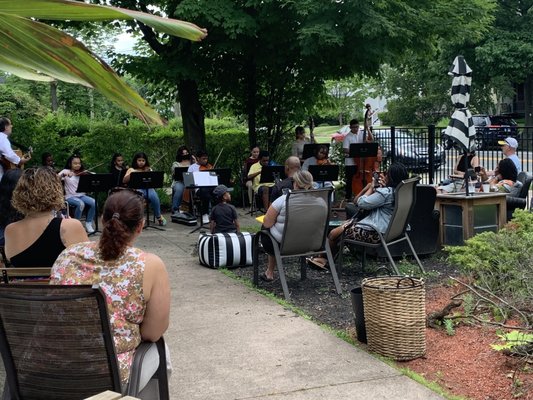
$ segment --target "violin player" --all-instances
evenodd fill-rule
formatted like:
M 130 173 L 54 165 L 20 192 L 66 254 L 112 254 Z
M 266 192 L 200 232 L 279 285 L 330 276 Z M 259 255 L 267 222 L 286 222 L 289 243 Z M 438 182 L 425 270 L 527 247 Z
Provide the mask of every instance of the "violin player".
M 77 192 L 80 176 L 90 173 L 92 173 L 86 170 L 79 155 L 72 155 L 67 160 L 65 168 L 58 173 L 64 184 L 65 198 L 68 204 L 75 207 L 74 217 L 79 220 L 81 217 L 84 209 L 87 208 L 87 216 L 85 226 L 87 233 L 91 234 L 95 232 L 93 225 L 93 223 L 95 216 L 95 199 L 82 192 Z
M 202 224 L 206 224 L 209 223 L 209 207 L 214 187 L 199 187 L 196 192 L 200 200 L 200 210 L 202 217 Z M 212 170 L 213 166 L 208 162 L 209 156 L 207 152 L 203 150 L 199 150 L 196 155 L 196 162 L 188 167 L 188 172 L 207 171 Z
M 11 135 L 13 126 L 9 118 L 4 117 L 0 117 L 0 160 L 8 162 L 6 163 L 0 161 L 0 179 L 1 179 L 5 169 L 10 169 L 6 167 L 11 164 L 15 165 L 20 166 L 24 164 L 32 158 L 28 154 L 27 156 L 21 157 L 14 152 L 9 141 L 9 136 Z

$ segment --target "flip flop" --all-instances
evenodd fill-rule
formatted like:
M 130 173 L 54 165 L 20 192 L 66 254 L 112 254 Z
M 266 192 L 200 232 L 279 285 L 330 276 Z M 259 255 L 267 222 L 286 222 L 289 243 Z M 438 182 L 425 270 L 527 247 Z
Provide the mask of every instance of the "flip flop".
M 328 265 L 327 261 L 325 262 L 322 261 L 321 258 L 317 257 L 309 257 L 305 260 L 311 265 L 323 270 L 327 270 L 328 269 L 327 266 Z
M 259 276 L 262 281 L 269 282 L 273 282 L 274 280 L 274 278 L 268 278 L 265 273 L 261 273 L 260 276 Z

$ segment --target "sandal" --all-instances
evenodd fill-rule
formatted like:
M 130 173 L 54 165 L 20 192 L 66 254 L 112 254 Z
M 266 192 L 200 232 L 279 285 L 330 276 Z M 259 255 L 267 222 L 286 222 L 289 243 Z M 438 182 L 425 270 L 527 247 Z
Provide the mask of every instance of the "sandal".
M 310 257 L 306 258 L 307 263 L 313 266 L 323 270 L 327 270 L 328 268 L 328 262 L 324 258 L 318 257 Z
M 274 278 L 271 278 L 267 277 L 265 273 L 261 273 L 260 276 L 259 276 L 262 281 L 269 282 L 273 282 L 274 280 Z

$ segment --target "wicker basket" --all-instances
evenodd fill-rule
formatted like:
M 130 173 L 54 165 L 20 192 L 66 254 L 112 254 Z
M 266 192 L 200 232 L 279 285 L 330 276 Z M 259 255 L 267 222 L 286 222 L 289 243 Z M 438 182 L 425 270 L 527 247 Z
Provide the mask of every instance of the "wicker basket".
M 395 360 L 410 360 L 424 355 L 426 351 L 426 345 L 425 330 L 426 326 L 425 309 L 425 291 L 423 279 L 394 276 L 383 277 L 367 278 L 363 280 L 362 285 L 364 308 L 368 345 L 370 350 Z

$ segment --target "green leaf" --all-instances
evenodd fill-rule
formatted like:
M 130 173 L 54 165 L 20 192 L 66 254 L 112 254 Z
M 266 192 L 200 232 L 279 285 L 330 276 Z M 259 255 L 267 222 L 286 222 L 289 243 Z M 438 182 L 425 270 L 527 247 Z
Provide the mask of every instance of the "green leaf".
M 161 118 L 137 93 L 120 79 L 116 74 L 105 62 L 94 55 L 80 42 L 68 35 L 52 27 L 26 18 L 0 13 L 0 25 L 4 27 L 0 32 L 0 63 L 5 70 L 21 77 L 31 77 L 43 80 L 42 76 L 82 85 L 94 88 L 129 112 L 135 115 L 146 123 L 153 123 L 162 124 Z
M 51 20 L 101 21 L 118 19 L 121 20 L 137 20 L 151 27 L 160 32 L 195 41 L 203 39 L 206 35 L 206 31 L 191 23 L 178 20 L 159 17 L 154 15 L 131 10 L 120 8 L 90 4 L 78 1 L 60 0 L 21 0 L 17 1 L 9 0 L 0 0 L 0 9 L 3 13 L 16 15 L 24 17 Z

